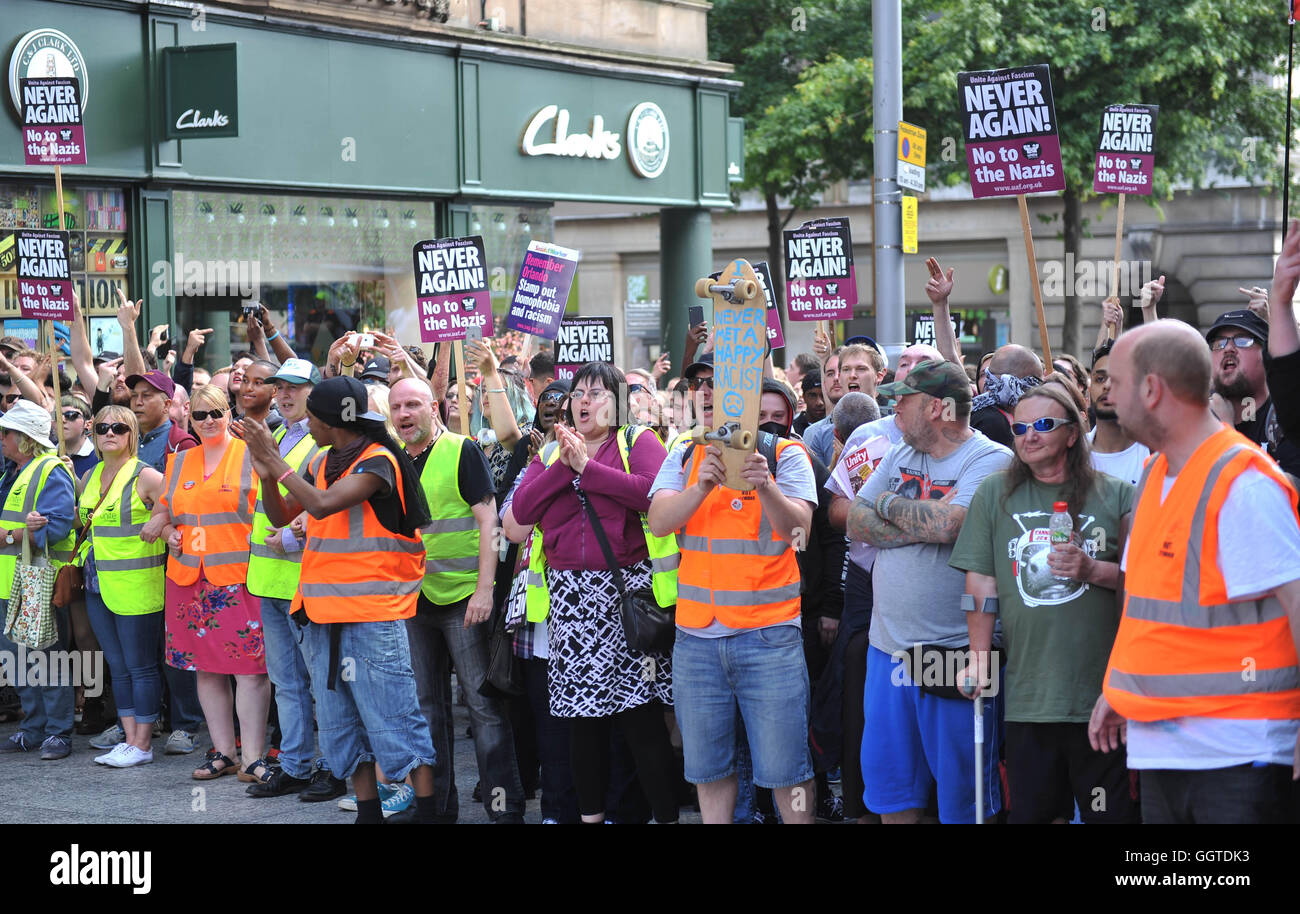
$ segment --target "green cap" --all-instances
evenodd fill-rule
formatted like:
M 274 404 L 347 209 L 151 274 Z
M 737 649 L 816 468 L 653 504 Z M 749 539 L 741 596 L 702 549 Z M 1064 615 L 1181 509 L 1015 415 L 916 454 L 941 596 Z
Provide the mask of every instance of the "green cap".
M 949 398 L 969 402 L 972 398 L 969 378 L 961 367 L 950 361 L 927 360 L 918 363 L 908 372 L 903 381 L 897 381 L 882 385 L 878 389 L 878 393 L 893 398 L 916 393 L 924 393 L 937 398 Z

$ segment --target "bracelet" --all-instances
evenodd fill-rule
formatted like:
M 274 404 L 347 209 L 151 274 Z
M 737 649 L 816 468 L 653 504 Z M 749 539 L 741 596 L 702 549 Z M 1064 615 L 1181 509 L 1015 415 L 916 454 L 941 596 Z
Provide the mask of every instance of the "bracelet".
M 354 359 L 352 363 L 345 363 L 340 359 L 339 363 L 341 367 L 347 368 L 351 368 L 355 365 L 357 360 Z
M 485 389 L 485 393 L 506 393 L 506 388 L 489 388 Z
M 267 337 L 265 341 L 269 343 L 280 337 L 280 333 L 277 328 L 271 336 Z
M 282 474 L 276 480 L 277 484 L 283 484 L 284 480 L 295 473 L 292 467 L 290 467 Z
M 885 520 L 889 520 L 888 511 L 894 500 L 899 497 L 896 492 L 886 491 L 877 497 L 875 505 L 876 513 Z

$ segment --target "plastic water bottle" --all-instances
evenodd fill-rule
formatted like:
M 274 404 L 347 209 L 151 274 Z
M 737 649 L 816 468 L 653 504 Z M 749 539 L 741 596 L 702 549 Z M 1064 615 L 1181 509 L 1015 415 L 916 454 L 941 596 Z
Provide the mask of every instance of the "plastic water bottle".
M 1068 509 L 1068 503 L 1063 501 L 1053 502 L 1053 513 L 1049 521 L 1050 541 L 1053 547 L 1057 544 L 1067 544 L 1071 542 L 1073 529 L 1073 524 Z M 1065 581 L 1069 579 L 1055 575 L 1057 581 Z

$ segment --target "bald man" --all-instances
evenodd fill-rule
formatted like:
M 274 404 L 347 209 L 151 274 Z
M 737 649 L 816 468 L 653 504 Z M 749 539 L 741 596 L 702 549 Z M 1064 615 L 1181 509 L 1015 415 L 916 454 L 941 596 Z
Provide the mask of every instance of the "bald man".
M 1141 772 L 1144 823 L 1248 823 L 1285 821 L 1293 773 L 1300 778 L 1300 659 L 1300 529 L 1296 515 L 1297 494 L 1274 461 L 1240 433 L 1219 421 L 1208 408 L 1212 373 L 1209 347 L 1192 326 L 1162 319 L 1119 336 L 1110 359 L 1111 398 L 1122 430 L 1157 453 L 1144 468 L 1124 557 L 1126 603 L 1102 689 L 1088 729 L 1092 747 L 1106 752 L 1118 749 L 1127 732 L 1127 766 Z
M 985 390 L 975 399 L 970 423 L 971 427 L 1010 449 L 1014 448 L 1014 438 L 1010 429 L 1011 415 L 1023 390 L 1041 382 L 1044 370 L 1042 362 L 1034 352 L 1023 346 L 1009 344 L 998 348 L 985 369 L 991 377 L 985 377 Z

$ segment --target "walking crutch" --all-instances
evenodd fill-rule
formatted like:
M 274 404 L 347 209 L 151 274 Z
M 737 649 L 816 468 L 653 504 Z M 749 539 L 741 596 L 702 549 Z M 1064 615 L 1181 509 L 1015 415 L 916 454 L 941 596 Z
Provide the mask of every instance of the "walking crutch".
M 973 717 L 976 807 L 976 824 L 984 824 L 984 739 L 983 696 L 982 692 L 973 699 Z M 980 611 L 996 614 L 998 610 L 998 601 L 996 597 L 984 598 Z M 974 595 L 963 594 L 961 601 L 962 610 L 968 613 L 976 611 Z M 965 687 L 973 691 L 975 687 L 975 681 L 967 675 L 964 682 Z M 974 660 L 978 658 L 978 653 L 972 650 L 971 655 Z

